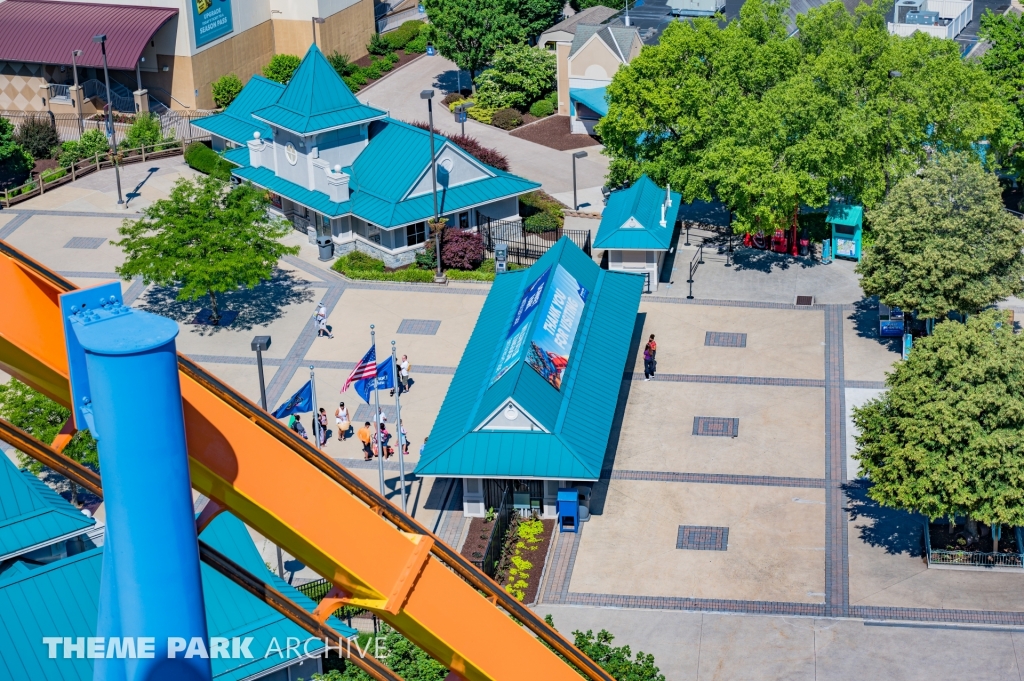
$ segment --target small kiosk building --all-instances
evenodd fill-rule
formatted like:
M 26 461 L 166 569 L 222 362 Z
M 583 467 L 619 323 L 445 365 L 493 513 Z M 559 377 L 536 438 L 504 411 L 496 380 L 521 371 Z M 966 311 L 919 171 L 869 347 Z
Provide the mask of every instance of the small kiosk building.
M 862 251 L 862 235 L 863 207 L 845 204 L 833 204 L 829 210 L 826 220 L 832 227 L 832 251 L 835 256 L 860 261 Z
M 656 291 L 666 254 L 674 247 L 675 228 L 680 207 L 681 195 L 659 187 L 646 175 L 642 175 L 637 182 L 628 188 L 612 192 L 608 199 L 593 247 L 608 250 L 608 269 L 628 272 L 645 276 L 645 292 Z

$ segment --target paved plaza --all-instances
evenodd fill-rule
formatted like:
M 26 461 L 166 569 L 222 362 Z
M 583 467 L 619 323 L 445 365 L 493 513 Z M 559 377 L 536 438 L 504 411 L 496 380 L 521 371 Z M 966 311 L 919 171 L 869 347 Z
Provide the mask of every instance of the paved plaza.
M 693 247 L 678 250 L 674 285 L 643 297 L 634 328 L 632 373 L 625 375 L 601 482 L 595 486 L 591 517 L 577 534 L 559 534 L 551 545 L 535 609 L 553 614 L 560 630 L 608 628 L 620 642 L 653 654 L 668 679 L 946 679 L 967 650 L 978 661 L 971 674 L 980 678 L 1020 678 L 1014 645 L 1024 631 L 1024 572 L 929 570 L 921 557 L 921 518 L 874 505 L 857 475 L 851 409 L 878 395 L 899 348 L 876 337 L 877 308 L 862 298 L 851 263 L 811 265 L 786 257 L 740 250 L 732 267 L 709 246 L 690 301 L 683 279 Z M 437 285 L 350 281 L 328 269 L 303 234 L 285 237 L 302 252 L 282 260 L 272 279 L 254 289 L 221 295 L 221 308 L 240 312 L 232 326 L 216 329 L 189 323 L 209 301 L 176 302 L 174 290 L 122 281 L 126 301 L 179 322 L 178 348 L 255 402 L 260 398 L 255 356 L 248 345 L 255 334 L 274 339 L 264 358 L 268 402 L 273 409 L 315 373 L 317 402 L 331 414 L 327 453 L 377 488 L 378 462 L 363 463 L 358 440 L 335 440 L 333 412 L 342 399 L 359 422 L 373 412 L 353 390 L 339 395 L 342 382 L 370 345 L 370 324 L 375 326 L 378 358 L 390 353 L 391 343 L 412 362 L 413 387 L 401 400 L 402 416 L 413 446 L 405 470 L 413 470 L 490 287 L 480 283 Z M 167 193 L 173 180 L 192 173 L 174 158 L 156 161 L 154 171 L 130 165 L 121 180 L 137 190 L 127 212 L 113 210 L 112 175 L 106 170 L 0 213 L 0 237 L 83 287 L 112 280 L 123 255 L 111 243 L 123 218 Z M 409 512 L 448 542 L 459 547 L 468 531 L 458 483 L 408 475 Z M 659 344 L 656 378 L 644 382 L 639 348 L 652 332 Z M 316 303 L 325 303 L 334 339 L 316 337 L 312 322 Z M 398 504 L 398 461 L 386 461 L 385 494 Z M 318 576 L 285 555 L 286 577 L 298 583 Z M 257 536 L 264 559 L 276 566 L 276 547 Z M 813 295 L 814 305 L 796 308 L 795 295 Z M 383 393 L 382 404 L 394 422 L 394 401 Z

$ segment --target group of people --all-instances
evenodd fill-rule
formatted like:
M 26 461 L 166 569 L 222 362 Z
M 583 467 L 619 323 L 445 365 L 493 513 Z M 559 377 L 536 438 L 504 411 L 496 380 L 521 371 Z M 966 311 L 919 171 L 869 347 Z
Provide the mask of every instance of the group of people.
M 378 424 L 375 429 L 370 421 L 366 421 L 363 427 L 357 432 L 357 436 L 361 442 L 365 461 L 371 460 L 376 456 L 381 456 L 385 459 L 391 458 L 395 452 L 391 445 L 392 435 L 386 426 L 387 416 L 382 412 L 378 412 Z M 397 427 L 399 439 L 399 447 L 402 455 L 409 455 L 409 446 L 408 435 L 401 420 Z

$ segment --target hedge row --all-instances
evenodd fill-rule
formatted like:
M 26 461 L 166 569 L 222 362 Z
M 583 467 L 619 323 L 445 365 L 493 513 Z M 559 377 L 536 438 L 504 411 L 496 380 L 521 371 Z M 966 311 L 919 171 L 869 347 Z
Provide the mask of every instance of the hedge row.
M 235 166 L 201 142 L 194 142 L 187 147 L 184 156 L 184 160 L 189 166 L 198 171 L 224 181 L 230 181 L 231 171 Z

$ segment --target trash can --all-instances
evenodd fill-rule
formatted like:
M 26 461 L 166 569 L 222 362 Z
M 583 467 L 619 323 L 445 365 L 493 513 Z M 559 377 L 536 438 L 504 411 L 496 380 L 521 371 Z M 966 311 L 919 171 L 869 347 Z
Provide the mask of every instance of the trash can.
M 324 261 L 332 260 L 334 253 L 334 244 L 331 236 L 317 236 L 317 243 L 319 250 L 319 260 Z
M 589 486 L 577 486 L 579 505 L 579 521 L 584 522 L 588 520 L 590 516 L 589 508 L 592 492 L 592 488 Z
M 579 524 L 579 498 L 577 488 L 566 488 L 558 490 L 556 502 L 559 519 L 559 527 L 561 532 L 577 532 Z

